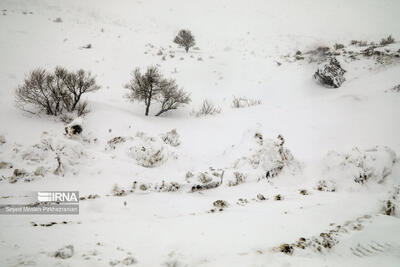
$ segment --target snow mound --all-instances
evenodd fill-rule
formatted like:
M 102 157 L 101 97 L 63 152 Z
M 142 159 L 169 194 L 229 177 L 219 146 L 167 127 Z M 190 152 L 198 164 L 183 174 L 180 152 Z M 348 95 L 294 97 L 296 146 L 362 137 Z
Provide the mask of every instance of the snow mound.
M 235 180 L 239 182 L 244 180 L 245 173 L 256 173 L 266 178 L 271 178 L 277 175 L 285 168 L 289 169 L 296 172 L 300 169 L 300 164 L 295 159 L 290 150 L 284 147 L 285 140 L 280 134 L 276 140 L 264 138 L 262 133 L 259 131 L 249 130 L 244 135 L 240 143 L 231 147 L 231 148 L 224 152 L 224 157 L 230 160 L 232 168 L 235 170 L 233 174 L 234 180 L 230 183 L 236 184 Z M 244 174 L 234 173 L 238 170 Z
M 387 147 L 380 147 L 378 146 L 371 149 L 362 150 L 358 148 L 353 148 L 351 151 L 343 153 L 339 153 L 335 151 L 329 151 L 325 159 L 326 169 L 328 175 L 331 179 L 334 177 L 344 177 L 344 179 L 351 179 L 358 183 L 364 183 L 369 180 L 374 180 L 380 184 L 392 171 L 393 166 L 396 161 L 396 153 L 391 149 Z
M 179 146 L 181 142 L 180 141 L 180 136 L 177 132 L 176 129 L 174 129 L 161 135 L 161 140 L 162 138 L 163 142 L 172 146 L 175 147 Z
M 64 247 L 59 249 L 55 252 L 54 252 L 53 256 L 57 258 L 65 259 L 70 258 L 72 257 L 74 253 L 74 249 L 73 245 L 68 245 Z
M 31 146 L 25 146 L 18 144 L 13 144 L 9 143 L 4 151 L 2 157 L 7 156 L 6 161 L 13 167 L 1 170 L 5 172 L 12 172 L 12 177 L 6 174 L 5 177 L 9 176 L 9 182 L 14 183 L 21 179 L 22 179 L 26 182 L 32 181 L 40 176 L 44 177 L 48 174 L 63 176 L 67 173 L 77 174 L 77 168 L 87 157 L 87 155 L 82 144 L 72 140 L 49 135 L 48 133 L 44 133 L 41 138 L 40 142 Z
M 176 159 L 178 158 L 177 154 L 170 145 L 165 144 L 162 138 L 150 136 L 143 132 L 137 132 L 134 137 L 124 137 L 118 136 L 111 139 L 107 142 L 106 150 L 112 150 L 116 152 L 122 150 L 125 155 L 129 157 L 134 159 L 138 165 L 148 168 L 157 167 L 163 164 L 169 159 Z

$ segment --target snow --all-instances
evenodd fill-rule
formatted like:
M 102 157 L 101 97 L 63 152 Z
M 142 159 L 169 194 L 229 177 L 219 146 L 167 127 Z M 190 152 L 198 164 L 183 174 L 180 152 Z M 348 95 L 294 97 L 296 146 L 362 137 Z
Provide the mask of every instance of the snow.
M 41 266 L 137 266 L 328 266 L 400 266 L 400 217 L 384 215 L 385 201 L 391 200 L 398 211 L 400 135 L 400 94 L 391 89 L 399 85 L 400 59 L 393 56 L 400 48 L 399 42 L 374 49 L 387 56 L 363 56 L 365 47 L 350 45 L 351 39 L 377 43 L 390 34 L 396 39 L 400 39 L 399 16 L 400 4 L 397 0 L 378 1 L 258 0 L 247 2 L 233 0 L 205 1 L 51 0 L 1 0 L 0 6 L 0 167 L 0 204 L 35 203 L 35 191 L 80 191 L 80 215 L 0 215 L 0 266 L 36 265 Z M 90 113 L 68 125 L 79 124 L 84 130 L 78 135 L 65 134 L 66 124 L 57 118 L 24 113 L 15 106 L 14 90 L 35 67 L 52 70 L 59 65 L 71 70 L 82 68 L 94 74 L 101 89 L 83 96 L 89 103 Z M 145 118 L 143 104 L 128 101 L 124 87 L 135 67 L 145 68 L 157 64 L 165 77 L 176 79 L 178 85 L 191 95 L 191 104 L 156 117 L 152 113 Z M 345 44 L 336 57 L 345 71 L 346 81 L 337 89 L 326 89 L 312 78 L 325 59 L 307 52 L 325 46 L 332 48 L 335 43 Z M 295 248 L 290 256 L 276 250 L 281 244 L 294 244 L 302 237 L 310 241 L 339 225 L 347 230 L 336 234 L 333 248 L 321 250 Z M 196 48 L 187 53 L 172 42 L 181 28 L 189 28 L 196 38 Z M 197 117 L 194 113 L 206 98 L 221 110 L 213 115 Z M 53 257 L 56 250 L 73 248 L 69 258 Z M 245 108 L 235 108 L 234 99 L 239 99 Z M 354 52 L 356 59 L 352 59 L 344 50 Z M 296 51 L 301 51 L 303 59 L 296 59 Z M 276 175 L 266 175 L 272 169 Z

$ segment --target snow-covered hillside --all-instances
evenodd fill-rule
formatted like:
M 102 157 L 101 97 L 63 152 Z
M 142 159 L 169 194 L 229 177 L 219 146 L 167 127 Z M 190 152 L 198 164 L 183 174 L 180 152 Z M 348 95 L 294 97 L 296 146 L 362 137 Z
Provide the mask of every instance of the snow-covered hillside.
M 278 266 L 400 266 L 400 89 L 392 89 L 400 84 L 400 2 L 396 0 L 349 0 L 255 1 L 114 0 L 0 0 L 0 204 L 35 203 L 35 191 L 80 191 L 80 215 L 0 215 L 0 266 Z M 52 71 L 57 65 L 72 70 L 83 69 L 94 74 L 101 89 L 84 95 L 92 111 L 81 119 L 83 131 L 79 136 L 65 135 L 65 122 L 54 116 L 29 114 L 15 106 L 15 90 L 33 69 L 40 67 Z M 143 69 L 155 64 L 166 78 L 171 78 L 190 95 L 192 103 L 155 117 L 156 107 L 145 117 L 143 103 L 129 101 L 125 87 L 136 67 Z M 337 89 L 324 87 L 313 78 L 314 72 L 334 56 L 345 70 L 343 84 Z M 188 28 L 196 38 L 196 47 L 187 52 L 172 42 L 178 30 Z M 218 112 L 214 115 L 195 116 L 204 99 L 214 104 Z M 380 45 L 380 40 L 391 35 L 395 38 L 395 43 Z

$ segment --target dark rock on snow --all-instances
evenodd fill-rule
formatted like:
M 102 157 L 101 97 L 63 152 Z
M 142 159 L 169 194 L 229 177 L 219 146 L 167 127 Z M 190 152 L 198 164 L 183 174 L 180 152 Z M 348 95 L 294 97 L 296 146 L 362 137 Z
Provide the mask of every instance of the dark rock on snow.
M 329 62 L 325 64 L 318 69 L 314 75 L 314 78 L 322 84 L 328 87 L 339 88 L 345 80 L 344 75 L 345 71 L 340 65 L 336 58 L 332 57 L 329 61 Z

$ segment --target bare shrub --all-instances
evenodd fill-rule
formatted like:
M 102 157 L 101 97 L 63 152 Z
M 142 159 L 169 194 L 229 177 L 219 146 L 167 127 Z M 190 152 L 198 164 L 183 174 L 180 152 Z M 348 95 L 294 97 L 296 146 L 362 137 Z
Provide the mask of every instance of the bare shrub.
M 397 218 L 400 214 L 398 210 L 399 210 L 400 206 L 400 185 L 398 185 L 394 187 L 394 188 L 390 193 L 389 197 L 385 200 L 383 202 L 383 206 L 382 208 L 383 214 L 391 216 L 397 216 Z
M 163 180 L 159 186 L 157 183 L 154 187 L 154 190 L 158 192 L 173 192 L 178 191 L 181 186 L 179 183 L 175 182 L 166 182 Z
M 394 92 L 400 92 L 400 84 L 398 85 L 397 85 L 391 88 L 390 90 Z
M 125 196 L 127 194 L 125 190 L 120 188 L 117 184 L 115 184 L 112 189 L 112 195 L 115 196 Z
M 167 153 L 164 148 L 165 147 L 152 143 L 154 142 L 146 142 L 130 147 L 129 150 L 130 155 L 135 159 L 138 164 L 144 167 L 149 168 L 156 167 L 160 165 L 167 160 Z
M 217 200 L 213 202 L 213 206 L 219 208 L 226 208 L 230 205 L 229 204 L 227 201 L 223 200 Z
M 335 43 L 334 48 L 336 50 L 343 49 L 345 46 L 343 44 L 339 43 Z
M 367 41 L 357 40 L 352 40 L 351 43 L 351 45 L 355 45 L 358 46 L 363 47 L 368 45 L 368 42 Z
M 331 192 L 335 192 L 336 190 L 336 183 L 332 181 L 320 180 L 317 182 L 316 189 L 319 191 Z
M 233 175 L 234 175 L 233 180 L 229 181 L 228 182 L 228 186 L 236 186 L 240 184 L 245 182 L 247 178 L 247 175 L 243 173 L 239 172 L 234 172 Z
M 92 47 L 92 46 L 90 43 L 81 47 L 83 49 L 91 49 Z
M 79 70 L 75 72 L 70 72 L 64 68 L 60 67 L 56 67 L 53 74 L 43 69 L 39 68 L 32 71 L 25 80 L 23 84 L 16 89 L 16 104 L 21 109 L 36 114 L 44 112 L 48 115 L 58 116 L 68 113 L 77 112 L 79 116 L 87 113 L 87 102 L 79 103 L 83 94 L 97 90 L 100 88 L 96 83 L 95 78 L 90 73 L 83 70 Z
M 6 139 L 4 135 L 0 135 L 0 145 L 6 143 Z
M 395 42 L 395 40 L 392 36 L 392 35 L 387 36 L 389 37 L 383 38 L 381 39 L 380 44 L 381 45 L 386 45 L 391 44 Z
M 245 97 L 234 97 L 234 98 L 232 101 L 232 107 L 235 108 L 240 108 L 249 107 L 257 105 L 259 105 L 262 103 L 261 100 L 256 99 L 252 99 Z
M 285 243 L 286 244 L 281 244 L 279 247 L 279 251 L 283 253 L 291 255 L 292 253 L 293 255 L 293 246 Z
M 180 46 L 184 47 L 186 52 L 188 52 L 191 47 L 195 46 L 195 39 L 190 30 L 186 30 L 182 29 L 184 30 L 180 30 L 177 36 L 175 37 L 174 42 Z
M 211 115 L 215 115 L 221 113 L 221 109 L 218 107 L 217 107 L 212 103 L 209 100 L 205 99 L 198 110 L 195 110 L 191 113 L 193 114 L 197 117 Z
M 161 110 L 154 116 L 158 116 L 170 110 L 176 109 L 182 105 L 190 103 L 190 96 L 181 89 L 179 89 L 174 79 L 164 79 L 156 66 L 150 66 L 144 74 L 140 74 L 140 69 L 136 68 L 132 74 L 132 78 L 129 83 L 125 85 L 125 88 L 129 89 L 131 93 L 127 96 L 132 100 L 136 100 L 145 103 L 146 108 L 145 111 L 145 115 L 148 116 L 151 104 L 155 101 L 159 102 L 161 105 Z
M 166 133 L 161 135 L 161 139 L 162 139 L 164 143 L 171 145 L 171 146 L 176 147 L 180 145 L 180 136 L 177 132 L 176 129 L 174 129 Z

